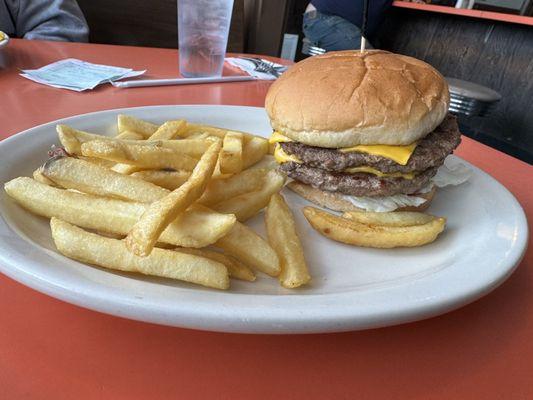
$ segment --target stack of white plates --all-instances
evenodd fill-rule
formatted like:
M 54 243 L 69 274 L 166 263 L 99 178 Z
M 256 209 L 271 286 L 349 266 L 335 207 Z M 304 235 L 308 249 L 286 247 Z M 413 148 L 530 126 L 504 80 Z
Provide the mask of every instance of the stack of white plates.
M 497 92 L 484 86 L 467 81 L 451 78 L 446 78 L 449 84 L 450 96 L 450 104 L 449 111 L 454 114 L 458 114 L 468 116 L 484 116 L 491 112 L 494 107 L 501 98 L 501 95 Z

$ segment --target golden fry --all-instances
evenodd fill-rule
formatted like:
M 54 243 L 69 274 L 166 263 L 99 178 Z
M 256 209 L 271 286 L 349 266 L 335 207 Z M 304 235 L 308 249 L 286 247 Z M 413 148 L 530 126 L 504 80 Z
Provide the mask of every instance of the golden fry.
M 281 271 L 279 278 L 281 285 L 287 288 L 295 288 L 308 283 L 311 279 L 304 256 L 303 249 L 299 238 L 297 234 L 294 219 L 292 214 L 281 194 L 277 193 L 272 196 L 265 213 L 265 222 L 267 230 L 269 242 L 278 255 L 280 262 Z
M 58 185 L 43 175 L 41 167 L 40 167 L 33 172 L 33 179 L 37 181 L 46 185 L 54 186 L 58 186 Z
M 117 234 L 126 235 L 147 209 L 148 205 L 141 203 L 93 196 L 51 187 L 26 177 L 20 177 L 7 182 L 4 186 L 6 193 L 21 206 L 35 214 L 49 218 L 56 217 L 84 228 Z M 161 234 L 159 241 L 177 246 L 200 248 L 212 244 L 227 234 L 236 222 L 236 218 L 232 215 L 220 214 L 199 205 L 194 205 L 178 218 L 171 223 Z
M 229 278 L 227 269 L 223 264 L 204 257 L 156 248 L 149 257 L 138 257 L 129 252 L 125 246 L 124 241 L 110 238 L 87 232 L 82 229 L 56 218 L 52 218 L 50 223 L 54 242 L 59 252 L 68 257 L 80 261 L 115 270 L 125 271 L 180 280 L 218 289 L 229 289 Z
M 114 162 L 102 159 L 89 157 L 79 155 L 75 157 L 79 158 L 77 159 L 81 159 L 96 165 L 107 168 L 110 168 L 117 164 L 114 163 Z
M 75 129 L 65 125 L 60 124 L 56 126 L 57 133 L 61 144 L 69 154 L 81 155 L 81 145 L 86 142 L 94 140 L 106 140 L 111 139 L 104 136 L 86 132 Z
M 132 173 L 131 176 L 142 179 L 169 190 L 174 190 L 179 187 L 184 183 L 185 183 L 190 176 L 191 172 L 189 171 L 177 171 L 155 170 L 145 170 Z
M 162 232 L 178 215 L 184 211 L 201 196 L 207 185 L 212 174 L 217 161 L 221 146 L 221 140 L 215 141 L 202 157 L 194 169 L 189 179 L 181 186 L 163 198 L 151 204 L 141 218 L 134 226 L 126 238 L 126 246 L 135 254 L 141 256 L 146 256 L 150 253 Z
M 271 276 L 278 276 L 280 272 L 280 265 L 278 256 L 269 244 L 261 237 L 247 226 L 238 222 L 236 222 L 231 231 L 225 236 L 218 240 L 215 246 L 223 249 L 225 253 L 233 256 L 247 265 L 257 270 L 265 273 Z
M 218 262 L 224 265 L 227 269 L 231 277 L 242 280 L 249 281 L 255 281 L 256 277 L 252 270 L 250 269 L 242 263 L 229 256 L 212 250 L 202 249 L 181 248 L 177 248 L 173 250 L 183 253 L 195 255 L 210 259 Z
M 223 140 L 225 136 L 230 130 L 223 128 L 201 124 L 188 123 L 186 128 L 183 133 L 184 137 L 194 136 L 194 135 L 206 133 L 211 136 L 217 137 Z M 231 132 L 237 132 L 242 134 L 245 142 L 246 142 L 255 136 L 248 133 L 239 131 L 231 130 Z
M 83 160 L 70 157 L 55 157 L 48 160 L 40 169 L 41 174 L 56 185 L 69 189 L 75 189 L 79 191 L 91 194 L 148 203 L 155 201 L 170 193 L 165 189 L 153 184 L 134 177 L 120 174 L 111 170 Z
M 224 136 L 222 149 L 219 157 L 220 171 L 224 174 L 231 174 L 240 172 L 243 167 L 242 150 L 243 152 L 243 137 L 242 133 L 230 131 Z
M 83 143 L 81 146 L 82 155 L 86 156 L 100 158 L 124 164 L 129 164 L 147 169 L 162 169 L 166 168 L 192 170 L 196 164 L 197 160 L 186 155 L 180 154 L 173 150 L 158 145 L 158 142 L 150 142 L 150 144 L 135 144 L 128 142 L 124 142 L 113 140 L 94 140 L 92 141 Z
M 179 140 L 162 140 L 155 142 L 159 145 L 166 148 L 171 149 L 181 154 L 198 159 L 203 155 L 214 141 L 218 141 L 218 139 L 183 139 Z M 146 142 L 150 144 L 150 139 Z
M 123 115 L 118 115 L 117 119 L 118 131 L 120 133 L 127 131 L 133 131 L 142 135 L 145 139 L 151 136 L 160 126 L 154 124 L 131 116 Z
M 331 214 L 313 207 L 304 207 L 303 212 L 305 216 L 313 228 L 323 235 L 340 242 L 365 247 L 383 248 L 406 247 L 414 247 L 424 245 L 433 242 L 436 238 L 444 229 L 446 220 L 443 218 L 436 218 L 430 222 L 422 225 L 409 226 L 405 227 L 367 225 Z
M 285 175 L 275 170 L 267 172 L 262 188 L 258 191 L 242 194 L 211 206 L 216 211 L 226 214 L 234 214 L 240 222 L 244 222 L 254 216 L 267 206 L 272 195 L 279 192 L 282 189 L 285 182 Z
M 142 140 L 144 139 L 143 135 L 142 135 L 139 133 L 131 131 L 124 131 L 120 133 L 114 138 L 124 140 Z
M 205 132 L 202 133 L 196 133 L 189 135 L 186 136 L 188 140 L 189 139 L 201 139 L 203 140 L 208 139 L 214 137 Z
M 120 174 L 125 175 L 131 175 L 137 172 L 142 171 L 145 169 L 143 167 L 129 164 L 117 163 L 113 163 L 112 161 L 113 165 L 109 168 L 113 171 Z M 104 161 L 112 162 L 110 161 L 101 159 Z
M 343 213 L 343 217 L 363 224 L 372 225 L 398 227 L 402 227 L 427 224 L 435 219 L 435 217 L 431 215 L 418 212 L 394 211 L 396 212 L 347 212 Z
M 243 168 L 245 169 L 257 163 L 268 153 L 269 149 L 269 145 L 267 140 L 263 138 L 257 137 L 252 137 L 248 142 L 244 144 L 243 151 Z
M 167 121 L 162 125 L 149 137 L 147 141 L 162 140 L 162 139 L 166 140 L 175 138 L 179 133 L 186 125 L 186 121 L 182 120 L 177 120 L 175 121 Z M 114 171 L 125 175 L 129 175 L 134 172 L 138 171 L 140 167 L 134 165 L 124 164 L 119 163 L 112 167 Z M 117 136 L 117 138 L 126 139 L 120 136 L 129 131 L 125 131 Z
M 254 281 L 256 280 L 256 276 L 252 269 L 250 268 L 242 262 L 233 256 L 226 254 L 224 254 L 226 258 L 230 260 L 233 263 L 235 272 L 234 271 L 236 279 L 237 278 L 237 274 L 241 277 L 237 279 L 239 279 L 249 281 Z
M 152 134 L 150 136 L 147 140 L 151 141 L 156 140 L 167 140 L 174 139 L 180 136 L 180 132 L 184 130 L 187 124 L 185 120 L 174 120 L 172 121 L 167 121 L 162 125 Z
M 199 203 L 206 205 L 211 205 L 222 202 L 229 199 L 240 195 L 258 190 L 262 187 L 268 170 L 262 169 L 249 169 L 241 172 L 226 179 L 211 180 L 202 196 L 199 200 Z

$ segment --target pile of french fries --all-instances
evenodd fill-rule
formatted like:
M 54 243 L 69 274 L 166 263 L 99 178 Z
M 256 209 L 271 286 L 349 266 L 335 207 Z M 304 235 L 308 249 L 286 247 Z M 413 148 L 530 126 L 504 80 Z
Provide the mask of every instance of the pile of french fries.
M 310 279 L 301 244 L 296 232 L 293 216 L 280 193 L 287 177 L 273 169 L 252 167 L 267 155 L 270 146 L 265 139 L 250 134 L 176 120 L 157 125 L 127 115 L 118 115 L 118 135 L 109 137 L 81 131 L 65 125 L 56 126 L 61 147 L 53 150 L 50 159 L 35 171 L 32 178 L 20 177 L 5 183 L 5 190 L 10 197 L 30 212 L 50 219 L 52 237 L 59 252 L 72 259 L 107 268 L 181 280 L 218 289 L 229 289 L 230 277 L 253 282 L 257 271 L 279 278 L 281 286 L 293 288 L 309 283 Z M 268 242 L 243 223 L 266 208 L 265 218 Z

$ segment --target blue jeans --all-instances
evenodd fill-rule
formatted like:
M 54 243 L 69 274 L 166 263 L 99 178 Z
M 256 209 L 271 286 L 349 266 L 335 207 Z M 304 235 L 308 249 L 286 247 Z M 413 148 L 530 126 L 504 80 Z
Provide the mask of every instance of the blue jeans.
M 338 16 L 321 13 L 317 11 L 312 11 L 304 14 L 303 19 L 303 31 L 306 37 L 315 45 L 328 51 L 359 49 L 362 35 L 360 28 L 345 19 Z M 367 40 L 365 48 L 373 48 Z

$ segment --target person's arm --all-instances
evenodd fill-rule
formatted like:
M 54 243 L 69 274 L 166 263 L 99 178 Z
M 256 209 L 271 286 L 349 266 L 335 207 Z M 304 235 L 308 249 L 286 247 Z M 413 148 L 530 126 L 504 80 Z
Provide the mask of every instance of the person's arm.
M 14 13 L 16 36 L 28 39 L 33 39 L 59 41 L 70 41 L 87 42 L 89 30 L 85 19 L 76 1 L 77 0 L 7 0 L 8 6 Z

